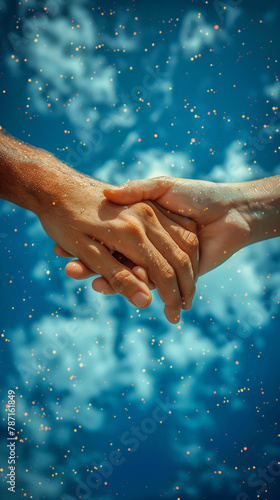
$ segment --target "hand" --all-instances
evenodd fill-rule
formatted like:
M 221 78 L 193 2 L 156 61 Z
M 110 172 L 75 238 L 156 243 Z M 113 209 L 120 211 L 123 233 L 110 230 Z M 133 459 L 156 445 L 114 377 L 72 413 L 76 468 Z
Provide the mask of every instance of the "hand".
M 206 273 L 226 260 L 238 250 L 253 242 L 251 232 L 252 212 L 246 198 L 240 193 L 241 189 L 240 184 L 220 184 L 206 181 L 194 180 L 187 180 L 164 177 L 129 182 L 119 187 L 106 187 L 103 192 L 107 198 L 115 203 L 123 204 L 134 203 L 149 199 L 155 201 L 157 206 L 170 210 L 169 217 L 172 219 L 176 213 L 190 217 L 197 223 L 197 232 L 200 250 L 199 268 L 198 275 Z
M 160 210 L 151 203 L 141 203 L 127 207 L 121 207 L 110 202 L 103 195 L 104 185 L 71 170 L 71 178 L 61 184 L 61 189 L 55 202 L 46 211 L 46 203 L 37 214 L 47 234 L 66 252 L 77 257 L 88 269 L 103 276 L 115 292 L 121 293 L 132 303 L 138 307 L 146 307 L 151 301 L 150 290 L 146 283 L 137 277 L 142 270 L 137 269 L 135 273 L 115 259 L 111 252 L 118 251 L 138 266 L 147 270 L 148 277 L 157 287 L 159 294 L 165 305 L 165 313 L 168 320 L 173 323 L 179 322 L 181 305 L 186 309 L 190 308 L 195 288 L 195 283 L 198 267 L 198 248 L 196 235 L 178 225 L 175 219 L 171 220 Z M 194 228 L 196 224 L 188 222 Z

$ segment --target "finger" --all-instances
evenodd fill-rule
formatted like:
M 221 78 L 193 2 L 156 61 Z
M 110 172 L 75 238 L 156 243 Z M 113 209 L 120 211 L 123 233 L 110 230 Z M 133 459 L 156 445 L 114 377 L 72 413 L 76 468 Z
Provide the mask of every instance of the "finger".
M 124 184 L 120 186 L 116 186 L 106 187 L 103 191 L 104 195 L 110 200 L 115 203 L 123 205 L 135 203 L 144 200 L 154 200 L 164 195 L 174 183 L 175 179 L 166 177 L 157 177 L 157 178 L 132 181 Z
M 68 263 L 65 268 L 65 272 L 68 277 L 78 280 L 89 278 L 98 274 L 92 271 L 79 260 L 75 260 Z M 92 287 L 96 292 L 104 294 L 116 294 L 115 290 L 111 286 L 103 277 L 99 277 L 92 281 Z M 135 266 L 132 270 L 134 274 L 138 277 L 148 286 L 150 290 L 156 288 L 149 280 L 147 274 L 145 270 L 139 266 Z
M 99 277 L 92 281 L 92 287 L 96 292 L 109 295 L 112 294 L 116 294 L 115 290 L 114 290 L 108 282 L 102 277 Z M 134 274 L 140 278 L 149 288 L 150 290 L 155 288 L 154 284 L 149 281 L 147 274 L 145 270 L 139 266 L 135 266 L 132 270 Z
M 78 280 L 90 278 L 98 273 L 93 272 L 78 259 L 72 261 L 68 262 L 65 268 L 65 272 L 68 277 Z M 96 292 L 104 294 L 116 294 L 115 290 L 111 286 L 103 277 L 97 277 L 92 283 L 92 287 Z M 131 267 L 134 274 L 144 282 L 149 288 L 151 290 L 155 288 L 154 284 L 149 280 L 147 274 L 145 270 L 139 266 L 134 266 L 134 264 L 129 261 L 134 267 Z M 115 252 L 114 254 L 115 258 L 118 253 Z M 123 255 L 122 261 L 129 259 L 125 259 Z M 118 260 L 120 261 L 121 257 L 118 256 Z
M 160 215 L 156 212 L 160 222 L 165 228 L 172 238 L 182 250 L 190 257 L 192 265 L 195 281 L 197 281 L 199 266 L 199 241 L 197 235 L 197 226 L 196 222 L 189 218 L 175 214 L 165 209 L 159 205 L 155 204 L 159 210 L 165 217 L 162 219 Z
M 93 276 L 98 273 L 93 272 L 78 259 L 76 259 L 67 263 L 65 270 L 66 275 L 71 278 L 79 280 L 80 279 L 85 279 Z M 131 261 L 118 252 L 114 252 L 113 255 L 117 260 L 133 271 L 133 273 L 145 283 L 149 286 L 149 289 L 155 289 L 154 285 L 149 279 L 147 273 L 145 269 L 139 266 L 135 266 L 135 264 Z M 95 284 L 97 281 L 95 279 Z
M 117 293 L 107 281 L 106 279 L 102 277 L 98 277 L 92 281 L 92 287 L 96 292 L 107 295 L 112 295 Z
M 151 300 L 151 294 L 149 289 L 145 283 L 135 276 L 129 268 L 119 263 L 105 246 L 98 242 L 93 240 L 89 237 L 87 237 L 85 243 L 81 245 L 82 251 L 79 257 L 86 266 L 93 271 L 102 275 L 111 286 L 115 292 L 119 293 L 125 297 L 128 301 L 137 307 L 144 308 L 150 304 Z
M 188 245 L 184 242 L 185 230 L 167 218 L 154 207 L 155 213 L 158 218 L 158 224 L 154 224 L 147 228 L 147 235 L 150 240 L 156 247 L 174 270 L 176 274 L 177 281 L 179 286 L 183 309 L 190 309 L 195 291 L 195 277 L 191 258 L 187 251 L 194 253 L 190 244 Z M 188 235 L 192 238 L 193 234 L 189 232 Z M 183 230 L 183 234 L 180 235 L 180 230 Z
M 180 215 L 174 212 L 173 213 L 171 209 L 167 209 L 163 207 L 157 201 L 153 201 L 153 206 L 155 206 L 168 218 L 169 218 L 189 231 L 195 233 L 197 233 L 197 222 L 191 218 L 187 216 L 184 215 Z
M 162 249 L 163 254 L 174 269 L 176 273 L 182 300 L 182 308 L 185 310 L 190 310 L 195 292 L 195 284 L 197 280 L 198 266 L 198 245 L 196 245 L 197 237 L 192 233 L 188 232 L 188 239 L 183 235 L 181 235 L 181 227 L 172 226 L 171 223 L 165 223 L 162 225 L 164 226 L 171 239 L 168 245 L 168 238 L 163 238 L 163 244 L 166 250 Z
M 68 277 L 78 280 L 85 279 L 89 278 L 97 274 L 98 273 L 96 273 L 90 269 L 78 259 L 68 262 L 65 268 L 65 272 Z
M 155 289 L 155 284 L 150 281 L 148 276 L 146 270 L 140 266 L 134 266 L 132 270 L 134 274 L 147 284 L 150 290 Z
M 147 286 L 149 284 L 149 280 L 146 272 L 145 269 L 140 266 L 135 266 L 133 269 L 134 274 L 139 277 L 142 281 L 146 283 Z
M 130 234 L 127 240 L 127 257 L 146 270 L 151 281 L 155 284 L 160 296 L 165 305 L 165 314 L 168 320 L 172 323 L 177 323 L 180 318 L 180 312 L 182 304 L 180 292 L 175 272 L 161 252 L 152 243 L 145 233 L 134 233 L 132 225 Z M 155 222 L 163 232 L 164 230 L 157 220 L 152 209 L 148 207 L 155 218 L 151 224 L 152 228 Z M 160 232 L 158 229 L 158 240 L 161 240 Z M 157 245 L 162 248 L 162 243 Z M 122 241 L 118 244 L 122 245 Z
M 184 179 L 168 177 L 157 177 L 157 178 L 133 181 L 128 182 L 120 186 L 116 187 L 111 186 L 104 189 L 103 194 L 112 202 L 122 205 L 132 204 L 144 200 L 156 200 L 160 205 L 181 215 L 191 216 L 193 220 L 198 220 L 202 223 L 209 223 L 209 218 L 219 214 L 220 200 L 217 192 L 218 188 L 215 183 L 208 181 L 198 181 L 194 179 Z
M 56 244 L 55 244 L 53 248 L 54 253 L 57 255 L 57 256 L 70 258 L 74 256 L 73 255 L 64 250 L 60 245 Z
M 144 199 L 161 199 L 175 183 L 175 179 L 169 178 L 157 178 L 138 181 L 133 181 L 117 188 L 106 188 L 104 191 L 105 196 L 114 202 L 124 204 L 140 201 Z M 174 226 L 170 231 L 180 249 L 189 254 L 193 268 L 193 272 L 189 267 L 188 262 L 188 258 L 181 255 L 181 267 L 185 267 L 185 271 L 179 270 L 176 278 L 182 283 L 180 287 L 186 299 L 184 302 L 184 308 L 189 309 L 191 305 L 193 295 L 195 290 L 194 283 L 197 277 L 199 260 L 198 247 L 198 241 L 195 235 L 189 233 L 184 235 L 178 226 Z M 168 200 L 165 198 L 165 206 L 168 206 Z M 179 210 L 182 214 L 185 210 Z M 172 262 L 178 262 L 176 258 Z M 194 221 L 191 222 L 194 226 Z
M 150 290 L 155 289 L 154 283 L 150 281 L 146 271 L 143 267 L 134 265 L 136 264 L 119 252 L 115 251 L 114 251 L 113 255 L 119 262 L 128 267 L 132 270 L 135 275 L 148 285 L 148 286 Z

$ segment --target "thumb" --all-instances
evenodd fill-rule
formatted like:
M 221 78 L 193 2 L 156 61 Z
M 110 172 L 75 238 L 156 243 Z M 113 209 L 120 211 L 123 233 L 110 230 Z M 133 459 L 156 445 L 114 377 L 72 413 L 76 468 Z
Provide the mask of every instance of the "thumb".
M 115 203 L 124 205 L 125 204 L 131 204 L 145 200 L 156 200 L 167 192 L 174 182 L 173 178 L 165 177 L 158 177 L 156 178 L 132 181 L 126 183 L 120 186 L 116 187 L 113 186 L 105 188 L 103 192 L 107 199 Z

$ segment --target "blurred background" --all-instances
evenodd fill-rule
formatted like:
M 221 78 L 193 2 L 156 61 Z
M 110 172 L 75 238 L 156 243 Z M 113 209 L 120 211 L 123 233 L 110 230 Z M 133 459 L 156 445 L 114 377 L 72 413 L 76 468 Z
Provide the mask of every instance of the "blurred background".
M 34 215 L 6 202 L 0 202 L 1 341 L 1 499 L 11 498 L 7 488 L 7 390 L 16 392 L 16 498 L 62 500 L 86 499 L 169 500 L 224 500 L 279 499 L 280 481 L 279 378 L 279 303 L 280 299 L 279 238 L 247 247 L 217 269 L 199 279 L 193 307 L 176 326 L 167 323 L 156 291 L 149 309 L 138 311 L 119 296 L 103 297 L 92 291 L 90 280 L 76 282 L 64 276 L 64 260 L 54 256 L 52 243 Z M 50 151 L 79 171 L 114 184 L 133 179 L 163 175 L 226 182 L 249 180 L 280 173 L 279 149 L 280 103 L 279 66 L 280 33 L 279 28 L 280 6 L 277 0 L 152 1 L 26 0 L 21 2 L 0 0 L 0 25 L 1 47 L 0 89 L 1 126 L 19 139 Z

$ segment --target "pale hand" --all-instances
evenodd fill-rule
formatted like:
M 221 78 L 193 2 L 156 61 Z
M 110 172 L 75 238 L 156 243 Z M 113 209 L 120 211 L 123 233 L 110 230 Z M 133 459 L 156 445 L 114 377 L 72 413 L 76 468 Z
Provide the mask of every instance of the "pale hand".
M 188 180 L 164 177 L 130 182 L 118 187 L 104 189 L 105 196 L 112 201 L 120 204 L 133 203 L 148 199 L 156 202 L 157 206 L 171 211 L 168 217 L 173 218 L 175 213 L 189 217 L 197 223 L 197 232 L 199 243 L 199 268 L 198 275 L 204 274 L 222 263 L 241 248 L 252 242 L 251 227 L 252 214 L 246 199 L 240 195 L 240 184 L 222 184 L 199 180 Z

